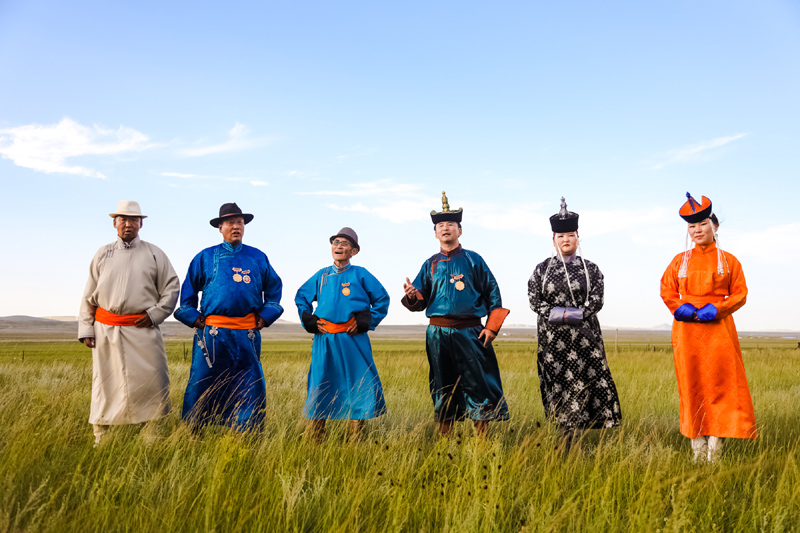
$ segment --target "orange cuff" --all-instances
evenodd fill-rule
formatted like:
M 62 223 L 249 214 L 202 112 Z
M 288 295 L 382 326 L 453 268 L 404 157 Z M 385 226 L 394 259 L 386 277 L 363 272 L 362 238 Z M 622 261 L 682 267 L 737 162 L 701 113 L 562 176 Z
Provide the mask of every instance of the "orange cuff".
M 496 333 L 498 333 L 510 311 L 509 309 L 502 308 L 498 308 L 491 311 L 488 317 L 485 328 L 490 330 Z

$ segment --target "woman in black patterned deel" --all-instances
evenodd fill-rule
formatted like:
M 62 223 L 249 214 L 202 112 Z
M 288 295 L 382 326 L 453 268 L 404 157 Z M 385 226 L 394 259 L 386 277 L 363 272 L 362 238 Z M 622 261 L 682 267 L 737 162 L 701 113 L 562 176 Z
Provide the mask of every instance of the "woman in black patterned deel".
M 541 392 L 546 416 L 563 431 L 567 447 L 581 430 L 615 427 L 621 423 L 621 412 L 616 388 L 607 363 L 601 330 L 597 316 L 604 303 L 604 286 L 603 275 L 595 264 L 582 258 L 578 253 L 578 215 L 567 210 L 565 201 L 562 197 L 561 210 L 550 218 L 555 254 L 535 267 L 528 284 L 528 295 L 531 308 L 538 316 L 538 370 Z

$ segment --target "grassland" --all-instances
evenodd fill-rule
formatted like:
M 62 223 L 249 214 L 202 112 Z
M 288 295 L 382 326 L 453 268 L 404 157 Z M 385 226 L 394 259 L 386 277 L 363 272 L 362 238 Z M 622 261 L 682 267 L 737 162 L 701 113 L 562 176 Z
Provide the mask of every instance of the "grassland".
M 141 428 L 119 428 L 96 450 L 87 420 L 90 400 L 91 358 L 88 350 L 73 342 L 0 342 L 0 531 L 461 531 L 790 531 L 800 527 L 800 351 L 792 340 L 745 340 L 745 360 L 761 433 L 754 441 L 728 441 L 718 465 L 692 464 L 687 440 L 678 433 L 676 388 L 670 348 L 658 343 L 608 345 L 609 361 L 622 401 L 624 424 L 618 429 L 588 434 L 569 454 L 557 448 L 556 432 L 544 421 L 536 374 L 534 342 L 502 342 L 496 347 L 513 420 L 496 426 L 487 442 L 476 441 L 465 424 L 451 440 L 436 439 L 427 387 L 427 365 L 422 341 L 375 341 L 375 358 L 384 383 L 389 413 L 368 425 L 366 439 L 356 444 L 343 443 L 343 425 L 331 424 L 329 438 L 318 446 L 303 439 L 301 414 L 310 349 L 310 342 L 264 342 L 263 357 L 269 400 L 266 428 L 259 434 L 239 434 L 217 428 L 196 441 L 180 422 L 179 412 L 188 373 L 182 342 L 168 342 L 174 411 L 168 418 Z

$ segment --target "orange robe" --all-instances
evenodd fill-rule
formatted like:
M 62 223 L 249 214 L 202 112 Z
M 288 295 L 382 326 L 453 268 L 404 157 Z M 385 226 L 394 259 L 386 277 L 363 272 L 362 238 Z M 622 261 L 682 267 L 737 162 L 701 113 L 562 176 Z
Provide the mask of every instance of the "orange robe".
M 689 302 L 699 309 L 709 302 L 717 308 L 717 319 L 706 322 L 693 322 L 673 321 L 672 342 L 680 400 L 680 432 L 687 437 L 708 436 L 739 438 L 756 438 L 755 416 L 732 313 L 744 305 L 748 293 L 740 262 L 732 255 L 723 251 L 725 275 L 717 274 L 717 246 L 713 243 L 704 249 L 696 245 L 690 254 L 686 279 L 677 277 L 684 254 L 679 254 L 672 260 L 661 280 L 661 297 L 672 313 L 681 305 Z

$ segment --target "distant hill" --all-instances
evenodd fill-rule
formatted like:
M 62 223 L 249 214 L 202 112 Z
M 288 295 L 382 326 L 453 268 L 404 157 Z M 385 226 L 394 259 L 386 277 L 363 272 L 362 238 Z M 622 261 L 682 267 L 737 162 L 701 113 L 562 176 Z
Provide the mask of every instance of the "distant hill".
M 12 316 L 0 317 L 0 323 L 17 324 L 24 324 L 28 323 L 35 324 L 48 324 L 46 323 L 55 324 L 61 321 L 60 320 L 43 317 L 34 317 L 22 315 L 14 315 Z M 73 322 L 76 317 L 72 317 Z

